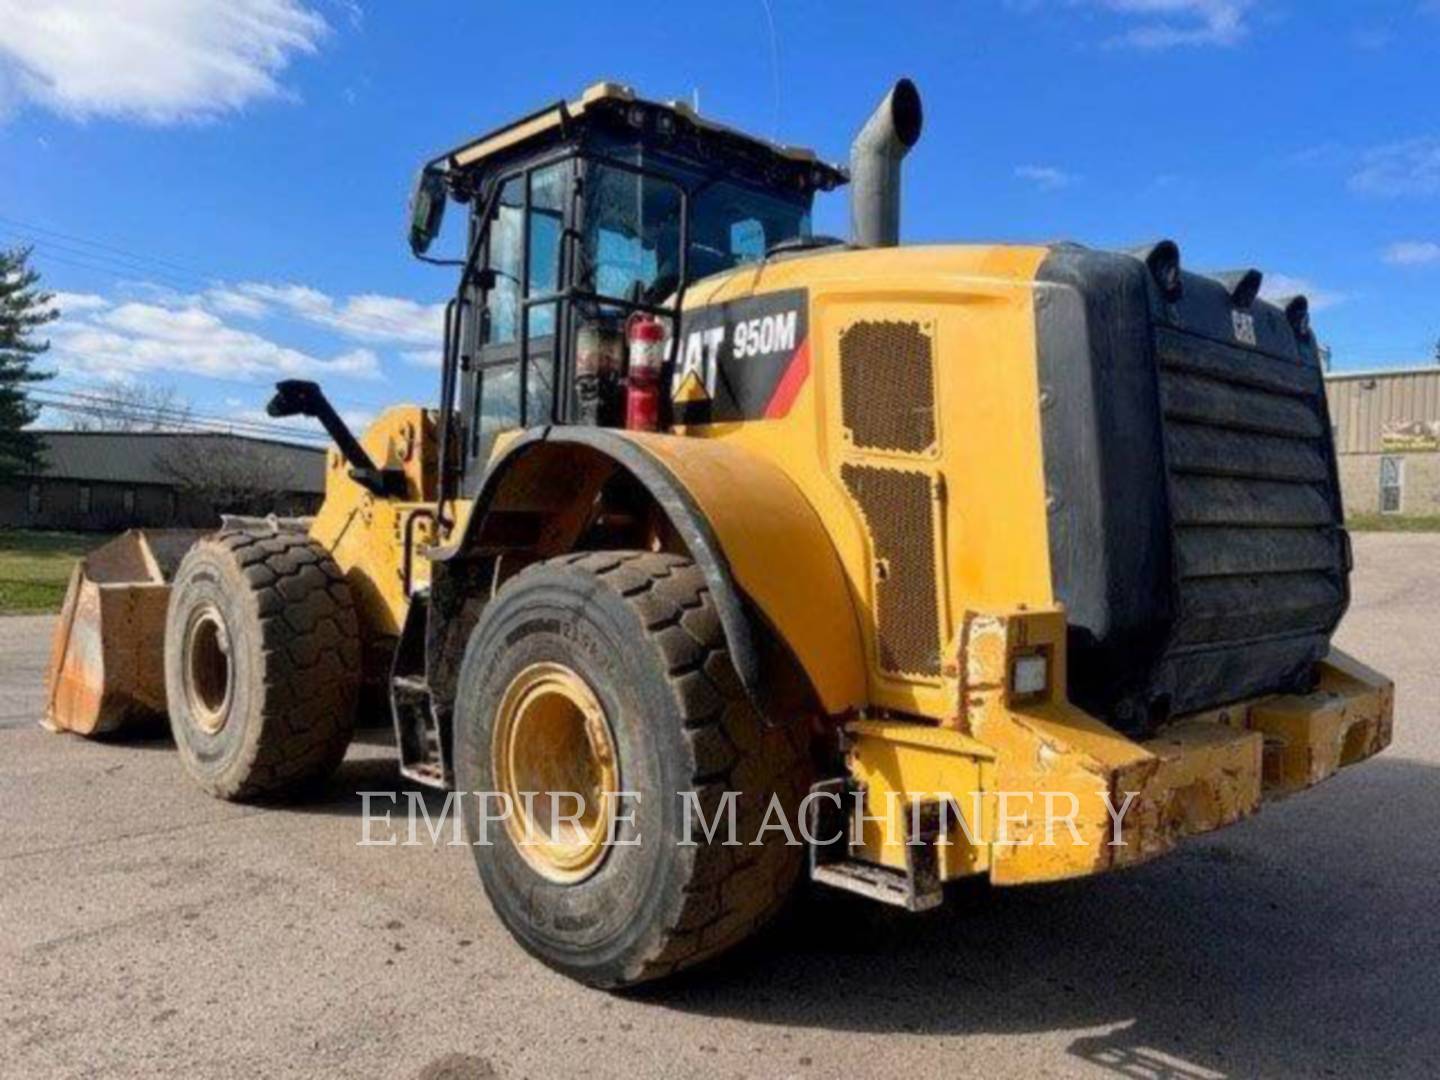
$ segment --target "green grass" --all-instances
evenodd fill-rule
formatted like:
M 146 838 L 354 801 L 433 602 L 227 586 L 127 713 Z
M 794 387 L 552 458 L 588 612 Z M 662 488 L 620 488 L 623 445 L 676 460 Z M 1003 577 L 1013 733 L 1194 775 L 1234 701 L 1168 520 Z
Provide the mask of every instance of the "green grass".
M 63 601 L 71 569 L 77 557 L 102 544 L 108 537 L 102 534 L 11 530 L 0 530 L 0 614 L 32 614 L 58 611 Z
M 1348 530 L 1360 532 L 1440 532 L 1440 516 L 1381 515 L 1377 514 L 1356 514 L 1349 517 L 1346 522 Z

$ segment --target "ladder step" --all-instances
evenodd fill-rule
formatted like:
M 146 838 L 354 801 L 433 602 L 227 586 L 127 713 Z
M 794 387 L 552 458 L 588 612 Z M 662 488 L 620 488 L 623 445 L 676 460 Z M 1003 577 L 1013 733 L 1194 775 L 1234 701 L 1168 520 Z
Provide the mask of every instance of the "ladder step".
M 894 906 L 916 912 L 930 910 L 941 905 L 941 895 L 934 893 L 914 893 L 905 872 L 858 861 L 845 861 L 816 865 L 812 871 L 812 879 L 817 882 Z
M 401 763 L 400 770 L 402 776 L 412 781 L 426 786 L 444 790 L 448 787 L 446 783 L 443 770 L 437 759 L 436 761 Z
M 445 790 L 449 786 L 442 750 L 442 736 L 438 720 L 432 707 L 430 688 L 424 678 L 416 675 L 396 675 L 390 680 L 399 754 L 401 775 L 420 784 Z
M 395 676 L 392 680 L 392 688 L 408 696 L 417 696 L 428 697 L 430 691 L 428 684 L 423 678 L 416 676 Z
M 836 836 L 836 840 L 810 846 L 810 875 L 814 881 L 914 912 L 929 911 L 944 902 L 937 845 L 940 838 L 940 804 L 922 800 L 906 808 L 903 818 L 906 867 L 902 871 L 853 857 L 862 846 L 853 832 L 853 821 L 844 809 L 847 795 L 856 794 L 846 778 L 834 778 L 817 782 L 810 791 L 831 797 L 812 801 L 809 807 L 809 836 Z

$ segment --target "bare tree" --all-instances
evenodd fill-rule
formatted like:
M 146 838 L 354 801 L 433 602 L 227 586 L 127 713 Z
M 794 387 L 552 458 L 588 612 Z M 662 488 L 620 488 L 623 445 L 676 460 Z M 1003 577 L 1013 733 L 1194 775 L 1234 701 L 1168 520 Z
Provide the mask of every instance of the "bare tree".
M 290 495 L 302 487 L 292 458 L 280 447 L 237 437 L 194 435 L 172 437 L 154 459 L 155 468 L 182 493 L 204 501 L 217 513 L 246 515 L 287 514 L 297 512 Z
M 110 383 L 103 387 L 67 395 L 67 404 L 51 406 L 69 415 L 71 429 L 76 431 L 147 432 L 185 430 L 193 427 L 190 406 L 172 386 L 157 386 L 140 384 Z

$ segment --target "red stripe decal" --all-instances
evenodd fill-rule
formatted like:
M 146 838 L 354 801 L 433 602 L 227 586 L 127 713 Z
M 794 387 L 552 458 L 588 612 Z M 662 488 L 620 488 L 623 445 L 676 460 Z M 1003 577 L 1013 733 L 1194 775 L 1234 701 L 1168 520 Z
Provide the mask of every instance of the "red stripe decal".
M 792 357 L 773 394 L 764 411 L 764 418 L 769 419 L 781 418 L 787 415 L 810 372 L 810 364 L 808 338 L 800 343 Z

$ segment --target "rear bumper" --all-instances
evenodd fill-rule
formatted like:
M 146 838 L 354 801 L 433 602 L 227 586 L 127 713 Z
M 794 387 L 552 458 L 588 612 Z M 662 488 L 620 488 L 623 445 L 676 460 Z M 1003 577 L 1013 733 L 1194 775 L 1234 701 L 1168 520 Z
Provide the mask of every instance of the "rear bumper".
M 1266 801 L 1282 798 L 1322 783 L 1343 768 L 1372 757 L 1390 744 L 1393 732 L 1393 685 L 1387 678 L 1335 649 L 1320 666 L 1318 689 L 1312 694 L 1272 697 L 1178 721 L 1153 739 L 1139 744 L 1155 758 L 1156 766 L 1120 772 L 1120 790 L 1137 792 L 1120 834 L 1125 842 L 1114 849 L 1113 866 L 1133 865 L 1168 851 L 1182 838 L 1215 830 L 1254 813 Z
M 1059 698 L 1025 710 L 977 687 L 965 729 L 865 720 L 848 726 L 850 784 L 864 792 L 865 813 L 874 816 L 851 834 L 851 857 L 900 871 L 913 864 L 911 808 L 920 803 L 944 803 L 958 820 L 934 855 L 940 881 L 986 872 L 996 884 L 1020 884 L 1078 877 L 1142 863 L 1172 850 L 1181 840 L 1232 824 L 1256 812 L 1265 801 L 1292 795 L 1382 751 L 1392 738 L 1393 686 L 1389 679 L 1335 649 L 1319 666 L 1318 688 L 1312 694 L 1268 697 L 1180 719 L 1149 740 L 1134 742 Z

